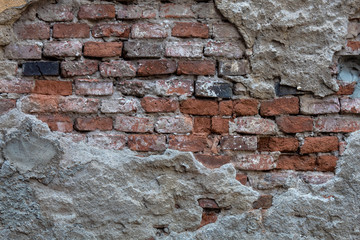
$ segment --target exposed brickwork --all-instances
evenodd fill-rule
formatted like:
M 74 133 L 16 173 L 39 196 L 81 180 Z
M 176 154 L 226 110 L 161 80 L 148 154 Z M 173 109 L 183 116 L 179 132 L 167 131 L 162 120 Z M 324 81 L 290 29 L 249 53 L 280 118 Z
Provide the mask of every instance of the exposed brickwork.
M 338 81 L 339 91 L 327 97 L 314 96 L 297 88 L 282 85 L 282 80 L 275 84 L 274 97 L 268 96 L 261 98 L 262 90 L 258 89 L 259 93 L 249 92 L 251 87 L 249 74 L 252 73 L 251 48 L 247 49 L 236 27 L 223 19 L 212 1 L 186 1 L 186 3 L 157 1 L 150 5 L 131 1 L 91 2 L 76 4 L 59 4 L 54 2 L 46 7 L 34 6 L 34 10 L 14 25 L 14 32 L 18 42 L 4 46 L 0 84 L 0 115 L 15 108 L 34 115 L 47 124 L 52 131 L 64 132 L 75 141 L 82 141 L 92 146 L 109 149 L 129 149 L 135 151 L 157 153 L 170 149 L 194 152 L 197 160 L 210 169 L 230 163 L 237 169 L 236 178 L 239 182 L 256 188 L 285 186 L 287 179 L 296 175 L 305 182 L 319 184 L 329 180 L 335 169 L 338 157 L 343 154 L 348 133 L 360 130 L 360 101 L 351 94 L 357 91 L 355 82 Z M 360 48 L 357 29 L 349 26 L 349 40 L 345 49 L 349 55 L 357 55 Z M 271 207 L 271 195 L 264 195 L 254 202 L 254 209 Z M 253 177 L 265 175 L 266 186 L 255 185 Z M 202 226 L 216 220 L 217 214 L 203 216 Z M 297 173 L 288 170 L 302 171 Z
M 308 153 L 325 152 L 336 151 L 338 150 L 339 142 L 337 137 L 333 136 L 329 136 L 327 137 L 309 137 L 305 138 L 304 144 L 302 145 L 300 149 L 300 153 L 304 154 Z
M 35 93 L 39 94 L 52 95 L 71 95 L 72 93 L 72 83 L 67 81 L 59 81 L 41 80 L 36 80 L 35 82 L 35 86 L 32 92 Z
M 260 113 L 263 116 L 272 116 L 286 114 L 298 114 L 299 112 L 299 100 L 296 96 L 291 98 L 281 98 L 273 100 L 261 102 Z
M 53 37 L 56 38 L 88 38 L 90 35 L 90 28 L 87 24 L 77 23 L 66 24 L 58 23 L 60 24 L 55 24 L 53 27 Z
M 198 23 L 197 23 L 177 22 L 173 28 L 172 29 L 172 36 L 178 37 L 191 38 L 189 37 L 196 38 L 208 38 L 209 36 L 209 29 L 207 25 L 206 24 Z
M 93 57 L 110 57 L 121 56 L 122 52 L 122 48 L 123 46 L 122 42 L 104 42 L 106 43 L 100 42 L 86 42 L 84 46 L 84 56 Z

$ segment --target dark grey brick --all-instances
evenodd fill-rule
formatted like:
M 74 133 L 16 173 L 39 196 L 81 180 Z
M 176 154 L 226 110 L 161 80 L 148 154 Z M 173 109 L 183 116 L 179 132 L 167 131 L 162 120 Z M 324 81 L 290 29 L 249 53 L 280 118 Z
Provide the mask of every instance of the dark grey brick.
M 24 63 L 23 64 L 23 75 L 26 76 L 52 76 L 59 75 L 59 62 L 26 62 Z
M 124 46 L 125 56 L 125 57 L 132 58 L 159 58 L 163 56 L 164 52 L 164 48 L 162 43 L 150 42 L 125 42 Z
M 210 77 L 210 78 L 203 77 L 196 81 L 195 90 L 195 95 L 201 97 L 210 97 L 227 98 L 231 98 L 232 96 L 232 84 L 214 79 Z
M 281 86 L 279 82 L 278 81 L 275 85 L 275 91 L 277 96 L 295 95 L 301 95 L 305 93 L 301 91 L 299 91 L 294 87 L 293 87 L 282 85 Z

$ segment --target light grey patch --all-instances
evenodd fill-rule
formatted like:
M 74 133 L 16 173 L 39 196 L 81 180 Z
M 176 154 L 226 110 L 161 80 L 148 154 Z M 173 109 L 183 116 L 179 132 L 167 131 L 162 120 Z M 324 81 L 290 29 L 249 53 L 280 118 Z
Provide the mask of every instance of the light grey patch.
M 319 96 L 325 96 L 333 93 L 339 88 L 334 78 L 331 74 L 330 67 L 333 63 L 333 56 L 345 46 L 347 33 L 348 17 L 358 9 L 360 0 L 346 1 L 339 0 L 331 1 L 293 1 L 275 0 L 271 1 L 263 0 L 246 0 L 242 1 L 232 0 L 215 0 L 216 6 L 229 21 L 236 25 L 248 48 L 252 48 L 252 53 L 249 57 L 252 71 L 251 76 L 261 81 L 280 77 L 282 85 L 294 87 L 302 91 L 309 91 Z
M 15 165 L 20 172 L 23 173 L 31 170 L 39 166 L 43 166 L 50 163 L 53 158 L 58 154 L 57 150 L 54 144 L 50 140 L 40 138 L 34 135 L 30 134 L 31 135 L 22 135 L 15 139 L 12 139 L 6 143 L 3 151 L 5 158 Z

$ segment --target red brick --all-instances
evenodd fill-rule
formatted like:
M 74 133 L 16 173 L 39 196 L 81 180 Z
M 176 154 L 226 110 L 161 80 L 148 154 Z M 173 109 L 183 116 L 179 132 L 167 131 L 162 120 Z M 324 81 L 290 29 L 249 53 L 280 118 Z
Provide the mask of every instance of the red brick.
M 60 108 L 63 112 L 86 113 L 95 113 L 98 111 L 99 105 L 99 99 L 88 98 L 78 97 L 68 96 L 70 97 L 65 97 L 61 99 L 60 106 L 59 104 Z
M 207 209 L 220 209 L 218 205 L 214 199 L 204 198 L 200 198 L 202 199 L 198 199 L 199 206 L 204 209 L 204 208 Z
M 309 96 L 302 96 L 301 95 L 300 100 L 301 113 L 306 114 L 321 114 L 334 113 L 338 113 L 340 110 L 340 104 L 337 96 L 331 96 L 324 98 L 320 99 Z
M 352 51 L 356 51 L 360 49 L 360 41 L 348 41 L 347 43 L 347 47 L 351 48 Z
M 83 76 L 88 76 L 93 74 L 97 72 L 98 70 L 98 66 L 99 62 L 95 60 L 88 60 L 86 59 L 82 61 L 65 61 L 61 63 L 61 75 L 64 77 Z
M 172 80 L 160 80 L 156 81 L 156 84 L 157 94 L 161 96 L 192 96 L 194 90 L 193 83 L 193 82 L 190 78 L 189 80 L 185 79 L 181 80 L 174 79 Z
M 76 118 L 74 127 L 76 130 L 83 131 L 96 131 L 94 130 L 108 131 L 112 130 L 113 125 L 113 121 L 112 118 L 106 117 L 101 117 L 87 118 L 83 117 L 81 118 Z
M 15 60 L 22 59 L 41 59 L 41 48 L 37 45 L 31 45 L 13 44 L 9 44 L 9 45 L 5 47 L 5 57 L 9 59 L 17 59 Z
M 56 131 L 68 133 L 73 131 L 73 123 L 72 119 L 68 116 L 56 114 L 54 115 L 42 115 L 38 116 L 38 120 L 39 119 L 47 124 L 52 131 Z
M 189 41 L 190 42 L 172 42 L 166 43 L 165 50 L 165 56 L 167 57 L 192 58 L 201 58 L 203 55 L 203 44 Z
M 193 126 L 192 118 L 187 116 L 177 116 L 173 117 L 162 117 L 158 118 L 158 119 L 155 126 L 155 130 L 159 133 L 188 133 L 192 132 Z
M 60 41 L 58 42 L 52 42 L 44 43 L 43 55 L 49 57 L 78 57 L 82 55 L 82 43 L 79 41 Z
M 336 93 L 336 95 L 349 95 L 353 94 L 354 90 L 355 90 L 356 82 L 346 83 L 348 82 L 338 81 L 339 89 Z
M 249 155 L 237 155 L 235 159 L 233 160 L 233 164 L 236 169 L 243 170 L 257 171 L 270 170 L 274 169 L 276 165 L 276 161 L 275 156 L 262 154 L 253 154 Z
M 86 38 L 90 37 L 90 28 L 87 24 L 83 23 L 70 23 L 68 24 L 61 23 L 57 24 L 54 24 L 53 29 L 53 37 L 56 38 Z
M 16 100 L 8 99 L 0 99 L 0 115 L 16 107 Z
M 241 118 L 237 118 L 235 119 L 235 123 L 234 130 L 239 133 L 252 134 L 265 134 L 263 135 L 271 134 L 275 134 L 277 130 L 277 128 L 275 122 L 269 119 L 265 119 L 254 117 L 243 117 Z
M 180 106 L 180 110 L 182 113 L 194 115 L 206 115 L 213 116 L 218 115 L 218 103 L 217 101 L 209 100 L 189 99 L 186 100 L 181 102 Z
M 222 150 L 244 151 L 255 151 L 257 148 L 257 137 L 255 136 L 223 136 L 220 142 Z
M 222 115 L 227 116 L 231 116 L 233 112 L 233 101 L 229 100 L 227 101 L 223 101 L 219 102 L 219 114 Z
M 49 39 L 50 37 L 50 27 L 48 24 L 41 22 L 36 22 L 38 23 L 22 24 L 15 24 L 14 29 L 14 31 L 20 39 L 33 39 L 40 40 Z
M 34 85 L 34 81 L 32 80 L 26 80 L 14 78 L 15 79 L 0 79 L 0 92 L 3 93 L 30 93 L 32 90 Z
M 148 133 L 152 133 L 154 130 L 154 120 L 151 118 L 139 117 L 121 116 L 117 116 L 115 122 L 114 129 L 124 132 Z
M 92 28 L 92 33 L 93 37 L 97 38 L 106 37 L 112 37 L 129 38 L 130 32 L 130 25 L 123 23 L 118 23 L 116 24 L 98 24 L 93 27 Z
M 210 133 L 211 125 L 211 119 L 207 117 L 194 117 L 194 130 L 193 128 L 194 133 L 204 133 L 208 134 Z
M 329 117 L 320 117 L 315 120 L 314 129 L 317 132 L 339 132 L 348 133 L 360 130 L 360 122 L 359 120 L 355 118 L 351 118 L 336 116 L 331 116 Z
M 306 137 L 304 143 L 300 148 L 300 153 L 302 154 L 313 153 L 322 152 L 326 152 L 337 151 L 339 148 L 339 142 L 337 137 L 333 136 L 328 136 L 324 137 Z
M 141 101 L 141 105 L 145 111 L 146 112 L 152 113 L 159 112 L 175 112 L 178 108 L 179 105 L 178 102 L 173 99 L 160 98 L 148 97 L 144 97 Z
M 165 4 L 161 5 L 160 10 L 160 17 L 165 18 L 193 18 L 196 16 L 195 15 L 192 11 L 189 5 L 182 5 L 178 4 L 168 3 L 169 4 Z
M 106 113 L 132 113 L 137 112 L 138 107 L 139 103 L 138 104 L 138 99 L 134 98 L 130 98 L 120 97 L 121 98 L 110 99 L 106 99 L 102 100 L 101 105 L 101 112 Z
M 106 80 L 90 79 L 77 79 L 75 82 L 75 89 L 76 89 L 75 93 L 78 95 L 95 95 L 99 96 L 112 95 L 113 93 L 113 82 L 111 81 Z
M 166 136 L 162 135 L 158 136 L 159 135 L 130 135 L 128 138 L 128 145 L 131 150 L 136 151 L 145 151 L 143 152 L 150 151 L 164 151 L 166 148 Z
M 217 220 L 217 213 L 215 212 L 203 212 L 202 215 L 202 220 L 201 220 L 199 228 L 200 228 L 211 223 L 215 223 Z
M 247 175 L 238 173 L 236 175 L 236 180 L 240 182 L 241 184 L 246 185 L 247 183 L 247 179 L 248 181 Z
M 113 149 L 118 150 L 122 149 L 126 146 L 127 140 L 127 136 L 124 134 L 118 134 L 98 133 L 92 133 L 87 135 L 87 144 L 103 149 Z
M 261 102 L 260 111 L 260 115 L 265 116 L 272 116 L 286 114 L 298 114 L 299 112 L 299 99 L 296 97 L 292 97 L 288 98 L 284 97 L 285 98 L 280 98 L 272 100 L 267 101 L 263 101 Z
M 245 48 L 240 45 L 236 43 L 220 41 L 209 41 L 205 47 L 204 51 L 204 55 L 206 56 L 215 57 L 220 57 L 233 58 L 238 59 L 243 57 L 244 51 Z
M 21 106 L 22 110 L 23 111 L 27 113 L 52 113 L 57 112 L 59 111 L 59 107 L 60 97 L 58 96 L 41 95 L 33 94 L 35 95 L 30 95 L 23 98 L 21 102 Z
M 277 169 L 286 170 L 309 171 L 313 171 L 316 170 L 316 157 L 310 156 L 289 155 L 281 155 L 278 160 L 277 163 Z
M 238 116 L 250 116 L 257 115 L 258 113 L 258 107 L 259 103 L 258 100 L 254 99 L 237 99 L 239 100 L 234 100 L 233 105 L 233 112 Z
M 72 8 L 73 7 L 62 4 L 49 4 L 38 8 L 37 13 L 38 18 L 44 21 L 51 22 L 57 22 L 72 21 L 74 17 L 72 13 Z
M 299 146 L 299 142 L 296 138 L 276 137 L 262 137 L 259 139 L 258 146 L 258 150 L 261 151 L 268 151 L 272 152 L 276 151 L 285 152 L 296 152 Z
M 336 156 L 328 155 L 322 155 L 317 158 L 317 171 L 327 171 L 334 172 L 335 170 L 338 158 Z
M 154 39 L 165 38 L 168 36 L 166 27 L 163 25 L 151 23 L 137 23 L 132 26 L 131 33 L 131 37 L 137 39 L 143 38 L 146 39 Z
M 267 209 L 271 207 L 272 205 L 272 197 L 273 199 L 272 195 L 261 195 L 253 204 L 253 208 L 256 209 Z
M 209 36 L 209 29 L 207 25 L 205 24 L 200 23 L 184 22 L 178 22 L 174 24 L 176 25 L 172 28 L 172 36 L 176 37 L 193 38 L 208 38 Z
M 356 114 L 360 113 L 360 99 L 356 98 L 357 99 L 346 98 L 342 98 L 341 100 L 340 98 L 341 106 L 341 113 L 349 113 Z
M 190 135 L 186 136 L 182 135 L 170 135 L 169 138 L 169 148 L 181 151 L 200 152 L 204 150 L 207 145 L 207 140 L 205 136 Z
M 178 65 L 177 74 L 194 75 L 214 75 L 216 70 L 216 63 L 215 61 L 207 60 L 197 60 L 193 61 L 179 61 Z
M 86 42 L 84 45 L 84 56 L 93 57 L 110 57 L 121 56 L 122 52 L 123 43 L 121 42 Z
M 140 76 L 163 75 L 166 74 L 171 74 L 175 72 L 176 70 L 176 62 L 171 60 L 142 60 L 138 62 L 138 72 L 137 74 Z
M 286 133 L 294 133 L 305 132 L 309 132 L 313 131 L 313 121 L 311 117 L 299 116 L 281 116 L 276 118 L 276 122 L 280 130 Z
M 229 133 L 229 123 L 230 119 L 226 118 L 218 117 L 212 117 L 211 122 L 211 131 L 216 134 L 220 134 Z
M 217 155 L 219 156 L 212 155 L 200 154 L 196 154 L 195 156 L 198 161 L 202 163 L 205 167 L 212 169 L 221 167 L 223 165 L 230 163 L 231 159 L 231 157 L 229 156 L 223 156 Z
M 64 96 L 73 94 L 72 93 L 72 83 L 68 81 L 60 81 L 42 80 L 36 80 L 35 82 L 35 86 L 32 92 L 34 93 L 48 95 L 64 95 Z
M 135 77 L 136 75 L 137 68 L 135 64 L 133 62 L 129 61 L 125 61 L 119 60 L 120 61 L 116 61 L 104 62 L 100 64 L 100 72 L 101 76 L 106 77 L 118 77 L 122 78 L 129 77 Z
M 115 18 L 115 6 L 110 4 L 96 4 L 92 5 L 84 5 L 80 6 L 80 8 L 78 14 L 79 19 L 88 19 L 92 20 L 107 19 Z

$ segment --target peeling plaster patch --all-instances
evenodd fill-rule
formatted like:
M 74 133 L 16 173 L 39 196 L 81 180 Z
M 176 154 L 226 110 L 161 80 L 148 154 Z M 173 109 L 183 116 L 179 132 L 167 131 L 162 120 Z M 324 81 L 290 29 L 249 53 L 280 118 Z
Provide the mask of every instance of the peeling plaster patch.
M 281 78 L 281 84 L 293 87 L 303 91 L 310 91 L 319 96 L 326 96 L 339 89 L 335 79 L 331 75 L 330 67 L 334 53 L 342 49 L 345 44 L 345 40 L 347 33 L 348 18 L 359 6 L 360 0 L 346 1 L 342 0 L 328 1 L 319 1 L 249 0 L 242 1 L 232 0 L 215 0 L 218 9 L 229 21 L 235 24 L 243 37 L 248 48 L 253 48 L 252 54 L 249 59 L 252 67 L 252 78 L 261 82 Z
M 20 7 L 26 4 L 27 3 L 26 0 L 0 0 L 0 13 L 6 10 L 7 9 L 16 7 Z
M 5 158 L 15 165 L 18 170 L 23 173 L 31 170 L 36 167 L 40 165 L 45 165 L 49 164 L 52 159 L 58 154 L 56 147 L 52 143 L 51 141 L 37 137 L 31 134 L 27 136 L 23 135 L 12 139 L 6 143 L 3 151 Z

